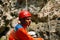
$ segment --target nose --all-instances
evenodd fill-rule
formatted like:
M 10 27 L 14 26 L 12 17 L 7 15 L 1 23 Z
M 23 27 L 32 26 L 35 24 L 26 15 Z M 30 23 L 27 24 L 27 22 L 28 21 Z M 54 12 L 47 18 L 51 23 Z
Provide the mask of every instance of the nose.
M 28 20 L 31 21 L 31 19 Z

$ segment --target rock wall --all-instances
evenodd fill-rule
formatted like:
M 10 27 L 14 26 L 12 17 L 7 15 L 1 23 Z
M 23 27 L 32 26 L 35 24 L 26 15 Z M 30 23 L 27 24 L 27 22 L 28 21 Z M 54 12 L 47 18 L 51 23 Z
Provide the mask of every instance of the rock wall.
M 60 17 L 60 0 L 34 0 L 33 1 L 31 0 L 30 1 L 29 0 L 27 1 L 28 4 L 27 4 L 27 10 L 29 10 L 32 13 L 32 22 L 29 28 L 28 28 L 28 30 L 33 30 L 36 31 L 37 33 L 39 33 L 39 37 L 43 37 L 44 39 L 46 39 L 45 37 L 47 37 L 47 39 L 50 39 L 50 36 L 51 36 L 51 38 L 54 38 L 50 40 L 55 40 L 56 39 L 56 40 L 59 40 L 60 37 L 59 36 L 60 34 L 59 33 L 60 33 L 60 31 L 57 30 L 60 30 L 58 28 L 56 29 L 56 26 L 58 22 L 57 22 L 58 20 L 54 20 L 57 19 L 58 17 Z M 6 39 L 6 34 L 8 38 L 8 35 L 9 35 L 10 31 L 9 30 L 10 30 L 15 27 L 16 24 L 18 23 L 19 21 L 18 21 L 18 13 L 19 13 L 19 11 L 21 11 L 21 10 L 26 10 L 26 1 L 24 1 L 22 0 L 22 1 L 20 1 L 21 3 L 18 3 L 17 0 L 0 0 L 0 37 L 1 37 L 1 40 L 3 40 Z M 56 32 L 56 30 L 59 32 Z M 4 39 L 2 39 L 4 37 Z M 57 38 L 55 38 L 56 36 Z M 51 34 L 50 34 L 51 31 Z M 52 25 L 54 25 L 52 26 Z M 33 29 L 33 28 L 35 28 Z M 51 35 L 49 36 L 49 35 Z M 56 23 L 55 23 L 56 22 Z M 59 26 L 60 27 L 60 26 Z M 56 30 L 55 29 L 56 29 Z M 8 31 L 9 31 L 9 32 Z M 8 40 L 8 39 L 7 40 Z

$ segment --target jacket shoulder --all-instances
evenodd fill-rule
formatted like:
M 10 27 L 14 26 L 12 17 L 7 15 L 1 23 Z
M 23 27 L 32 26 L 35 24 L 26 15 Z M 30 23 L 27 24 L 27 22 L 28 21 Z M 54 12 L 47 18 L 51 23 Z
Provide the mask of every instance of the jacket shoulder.
M 23 28 L 22 25 L 18 24 L 17 24 L 14 29 L 16 31 L 21 28 Z

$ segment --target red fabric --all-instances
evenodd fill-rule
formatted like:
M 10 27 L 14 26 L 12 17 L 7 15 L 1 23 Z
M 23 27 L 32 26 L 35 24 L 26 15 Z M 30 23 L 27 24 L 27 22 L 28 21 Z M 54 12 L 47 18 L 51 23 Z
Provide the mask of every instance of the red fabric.
M 9 36 L 9 40 L 15 40 L 15 39 L 12 33 L 14 32 L 12 31 Z
M 24 28 L 20 28 L 20 29 L 16 31 L 16 35 L 19 39 L 20 40 L 20 39 L 23 40 L 34 40 L 34 38 L 27 34 L 27 32 Z
M 23 28 L 20 28 L 16 31 L 12 30 L 9 36 L 9 40 L 36 40 L 34 39 L 39 40 L 44 40 L 41 38 L 35 38 L 31 37 L 28 33 L 27 35 L 27 31 Z
M 12 30 L 9 36 L 9 40 L 18 40 L 18 39 L 15 34 L 14 30 Z
M 15 40 L 15 38 L 13 38 L 10 34 L 9 40 Z
M 14 31 L 14 30 L 10 33 L 9 40 L 34 40 L 34 38 L 27 34 L 27 31 L 23 28 L 21 28 L 15 32 Z

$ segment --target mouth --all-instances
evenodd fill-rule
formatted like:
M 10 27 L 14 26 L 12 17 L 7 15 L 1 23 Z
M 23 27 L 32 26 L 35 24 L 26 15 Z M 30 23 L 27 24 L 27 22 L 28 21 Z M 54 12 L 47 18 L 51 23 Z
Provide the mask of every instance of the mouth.
M 29 25 L 27 26 L 29 26 L 31 22 L 26 23 Z

